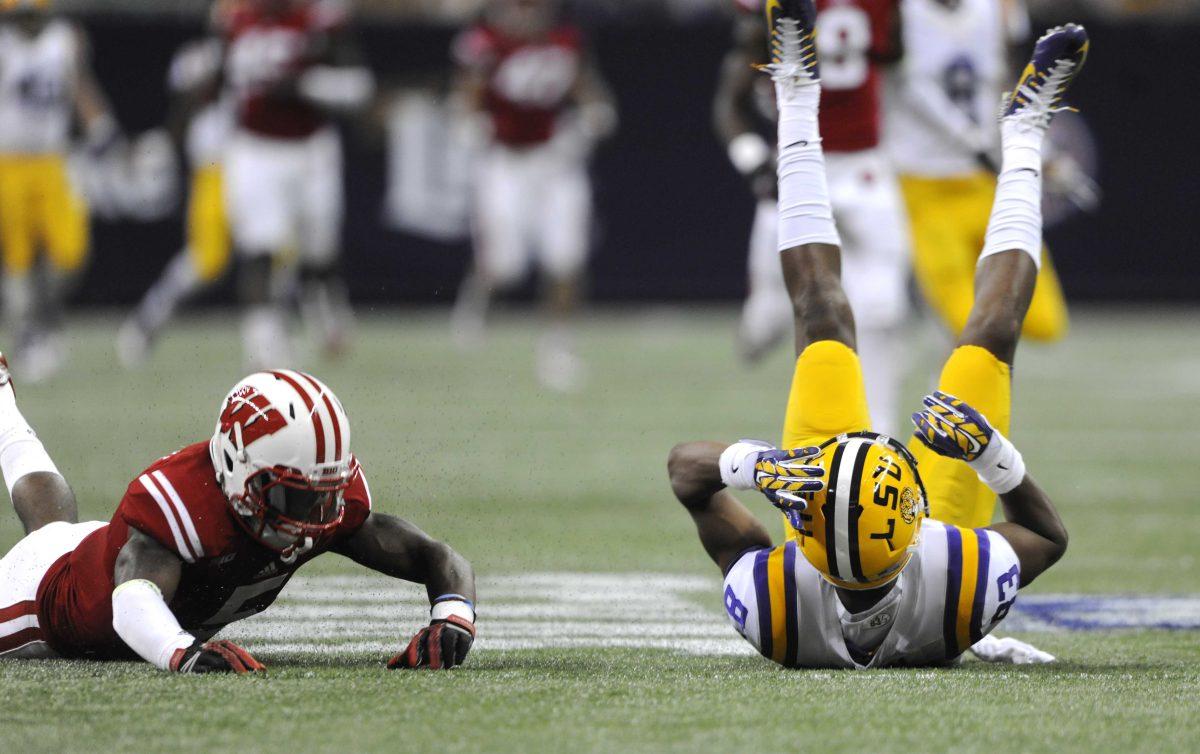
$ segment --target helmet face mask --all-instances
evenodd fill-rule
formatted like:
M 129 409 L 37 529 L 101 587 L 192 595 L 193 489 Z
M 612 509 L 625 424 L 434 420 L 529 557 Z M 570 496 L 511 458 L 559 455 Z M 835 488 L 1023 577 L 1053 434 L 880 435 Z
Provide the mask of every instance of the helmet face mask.
M 928 516 L 927 496 L 918 472 L 916 460 L 904 446 L 891 438 L 871 432 L 856 432 L 835 437 L 823 443 L 817 463 L 826 467 L 827 489 L 813 495 L 807 510 L 790 514 L 788 520 L 799 535 L 798 544 L 806 559 L 832 584 L 842 589 L 865 590 L 880 588 L 896 580 L 918 545 L 921 520 Z
M 232 502 L 239 519 L 253 536 L 266 546 L 282 551 L 310 539 L 315 540 L 337 528 L 344 516 L 344 494 L 358 470 L 357 461 L 352 458 L 350 464 L 338 474 L 316 479 L 306 477 L 294 469 L 265 469 L 247 478 L 244 495 Z
M 224 400 L 209 449 L 215 475 L 237 521 L 259 544 L 293 557 L 341 525 L 344 514 L 344 494 L 360 472 L 358 462 L 349 450 L 350 424 L 341 403 L 324 384 L 307 374 L 286 370 L 253 374 L 237 384 Z

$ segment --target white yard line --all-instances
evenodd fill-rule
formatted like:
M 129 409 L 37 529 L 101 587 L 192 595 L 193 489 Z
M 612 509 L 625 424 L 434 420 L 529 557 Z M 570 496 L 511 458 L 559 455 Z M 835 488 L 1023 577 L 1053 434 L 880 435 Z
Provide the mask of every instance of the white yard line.
M 721 608 L 720 582 L 709 577 L 650 573 L 601 574 L 540 572 L 480 578 L 479 649 L 492 651 L 591 648 L 650 648 L 700 655 L 753 655 L 753 649 L 732 629 Z M 264 613 L 231 626 L 225 633 L 262 651 L 286 653 L 394 653 L 427 618 L 428 608 L 424 589 L 380 576 L 302 576 L 291 581 L 278 602 Z M 1200 596 L 1038 595 L 1022 596 L 998 633 L 1161 627 L 1200 629 Z

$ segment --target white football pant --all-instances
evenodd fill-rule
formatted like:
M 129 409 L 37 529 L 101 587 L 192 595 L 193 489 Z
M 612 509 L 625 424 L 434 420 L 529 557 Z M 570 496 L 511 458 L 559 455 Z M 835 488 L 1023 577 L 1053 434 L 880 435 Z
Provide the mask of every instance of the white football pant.
M 264 137 L 239 130 L 231 137 L 224 162 L 226 202 L 233 239 L 239 253 L 246 255 L 274 255 L 293 249 L 303 262 L 321 265 L 333 262 L 339 250 L 343 212 L 342 153 L 340 137 L 334 128 L 326 128 L 305 139 L 283 139 Z
M 474 228 L 477 265 L 493 286 L 503 288 L 519 282 L 533 262 L 546 277 L 557 279 L 569 278 L 578 274 L 586 262 L 589 246 L 592 195 L 584 155 L 553 141 L 544 145 L 522 148 L 494 145 L 481 155 L 475 190 Z

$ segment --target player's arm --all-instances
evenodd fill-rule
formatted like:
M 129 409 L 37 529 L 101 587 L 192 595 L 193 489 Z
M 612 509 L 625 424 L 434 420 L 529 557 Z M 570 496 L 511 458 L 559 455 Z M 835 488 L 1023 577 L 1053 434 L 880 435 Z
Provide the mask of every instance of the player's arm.
M 452 44 L 451 55 L 455 65 L 450 103 L 456 118 L 467 130 L 468 141 L 474 146 L 486 143 L 490 135 L 491 123 L 486 110 L 486 95 L 493 58 L 488 38 L 480 28 L 466 30 L 458 35 Z
M 917 437 L 936 453 L 968 463 L 986 485 L 1000 496 L 1006 521 L 989 527 L 1002 535 L 1013 548 L 1020 562 L 1022 588 L 1030 583 L 1062 557 L 1068 545 L 1067 531 L 1049 497 L 1027 472 L 1021 455 L 1007 438 L 991 427 L 986 418 L 961 400 L 939 391 L 924 398 L 925 409 L 912 415 Z
M 615 98 L 607 82 L 601 74 L 598 63 L 592 57 L 586 57 L 570 97 L 577 109 L 579 127 L 587 144 L 594 144 L 607 138 L 616 131 L 618 123 L 618 114 Z
M 227 641 L 201 642 L 181 627 L 168 605 L 173 598 L 181 577 L 182 562 L 178 556 L 149 535 L 131 527 L 128 539 L 118 555 L 114 568 L 114 590 L 112 595 L 113 627 L 119 637 L 137 654 L 160 669 L 178 672 L 233 672 L 242 673 L 264 670 L 263 666 L 243 649 Z
M 1000 533 L 1010 543 L 1017 555 L 1021 565 L 1021 585 L 1026 586 L 1060 559 L 1066 551 L 1068 540 L 1067 531 L 1049 497 L 1027 472 L 1018 486 L 1000 496 L 1004 512 L 1005 522 L 994 524 L 990 528 Z
M 74 71 L 73 105 L 85 135 L 88 151 L 95 155 L 106 153 L 120 141 L 120 130 L 109 103 L 95 76 L 91 63 L 90 45 L 86 36 L 81 30 L 75 28 L 76 46 L 76 57 Z
M 464 662 L 475 637 L 475 577 L 471 563 L 449 546 L 430 537 L 418 528 L 400 518 L 372 512 L 357 531 L 334 549 L 358 563 L 382 574 L 425 585 L 431 605 L 431 622 L 414 637 L 405 650 L 388 661 L 389 668 L 451 668 Z
M 193 44 L 176 55 L 168 71 L 167 84 L 170 97 L 165 127 L 177 149 L 182 151 L 186 138 L 187 127 L 193 117 L 217 97 L 223 81 L 224 42 L 216 36 Z
M 341 112 L 354 112 L 368 105 L 375 93 L 375 80 L 361 53 L 361 49 L 345 24 L 339 23 L 320 36 L 314 55 L 320 62 L 307 70 L 297 83 L 298 93 L 309 101 L 325 109 Z
M 754 68 L 755 64 L 763 62 L 765 56 L 761 21 L 755 17 L 739 17 L 735 23 L 734 45 L 722 61 L 713 108 L 713 122 L 716 133 L 726 147 L 729 158 L 736 169 L 750 181 L 756 193 L 771 196 L 774 192 L 774 150 L 755 129 L 753 96 L 756 77 L 760 75 Z
M 771 538 L 762 523 L 726 489 L 759 489 L 777 507 L 784 511 L 801 510 L 806 506 L 805 496 L 822 490 L 824 469 L 806 463 L 819 449 L 780 450 L 762 441 L 743 440 L 731 445 L 713 442 L 692 442 L 676 445 L 668 457 L 668 472 L 673 492 L 692 517 L 702 543 L 710 557 L 724 573 L 745 551 L 772 546 Z

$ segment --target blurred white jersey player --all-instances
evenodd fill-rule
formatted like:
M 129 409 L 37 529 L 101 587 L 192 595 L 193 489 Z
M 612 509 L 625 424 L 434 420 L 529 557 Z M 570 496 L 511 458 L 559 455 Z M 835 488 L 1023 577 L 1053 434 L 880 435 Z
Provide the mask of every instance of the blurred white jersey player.
M 226 29 L 225 82 L 235 102 L 236 122 L 224 157 L 226 203 L 235 247 L 241 258 L 239 287 L 245 313 L 243 336 L 247 362 L 253 367 L 282 366 L 292 361 L 282 300 L 287 280 L 272 273 L 291 254 L 299 258 L 301 310 L 328 353 L 343 349 L 351 312 L 339 268 L 343 201 L 341 141 L 331 114 L 359 109 L 368 103 L 374 92 L 373 76 L 358 61 L 346 35 L 346 8 L 333 0 L 247 0 L 231 11 Z
M 220 38 L 210 37 L 185 44 L 177 53 L 169 69 L 167 85 L 173 99 L 168 127 L 177 141 L 181 141 L 191 172 L 191 178 L 185 219 L 186 244 L 168 263 L 164 271 L 123 325 L 118 336 L 118 356 L 127 369 L 139 366 L 149 355 L 159 335 L 180 304 L 225 276 L 231 262 L 231 243 L 224 201 L 222 159 L 233 121 L 232 104 L 229 97 L 222 97 L 219 79 L 223 50 Z
M 962 331 L 973 303 L 972 282 L 996 187 L 996 159 L 1000 144 L 994 104 L 1016 76 L 1009 50 L 1029 37 L 1029 19 L 1021 0 L 901 0 L 904 57 L 888 79 L 885 143 L 898 173 L 912 228 L 913 271 L 927 302 L 952 336 Z M 1044 250 L 1036 291 L 1024 324 L 1024 336 L 1037 340 L 1056 340 L 1064 336 L 1068 326 L 1067 307 L 1053 266 Z M 1052 157 L 1046 167 L 1048 175 L 1054 172 Z
M 87 204 L 68 172 L 67 161 L 74 126 L 81 125 L 91 157 L 109 153 L 120 137 L 117 125 L 91 71 L 86 37 L 74 24 L 49 14 L 47 0 L 8 0 L 0 4 L 0 254 L 4 263 L 4 311 L 22 357 L 22 378 L 29 382 L 50 376 L 61 367 L 65 354 L 60 335 L 62 302 L 67 286 L 85 267 L 89 243 L 89 222 Z
M 881 148 L 881 65 L 897 57 L 897 0 L 817 0 L 817 44 L 822 61 L 820 119 L 830 193 L 837 226 L 843 237 L 843 284 L 856 318 L 873 425 L 886 434 L 898 429 L 897 395 L 904 372 L 905 339 L 902 325 L 907 312 L 908 241 L 902 199 L 890 164 Z M 746 176 L 759 199 L 750 241 L 749 288 L 739 329 L 739 348 L 745 360 L 756 361 L 792 333 L 792 306 L 783 279 L 778 256 L 774 150 L 764 136 L 774 130 L 775 106 L 772 83 L 751 67 L 768 59 L 763 30 L 763 0 L 735 0 L 740 13 L 735 26 L 736 45 L 725 60 L 715 105 L 716 125 L 735 167 Z
M 467 107 L 478 115 L 486 143 L 477 165 L 473 198 L 475 260 L 461 289 L 451 323 L 456 340 L 466 347 L 479 346 L 492 294 L 522 282 L 532 264 L 540 271 L 550 323 L 537 349 L 538 377 L 546 387 L 566 392 L 580 387 L 583 368 L 575 352 L 568 324 L 581 296 L 580 286 L 589 251 L 592 200 L 587 161 L 594 143 L 610 133 L 616 125 L 616 113 L 607 89 L 585 54 L 581 30 L 560 20 L 555 0 L 494 0 L 487 8 L 483 21 L 459 36 L 452 51 L 461 71 L 461 88 Z

